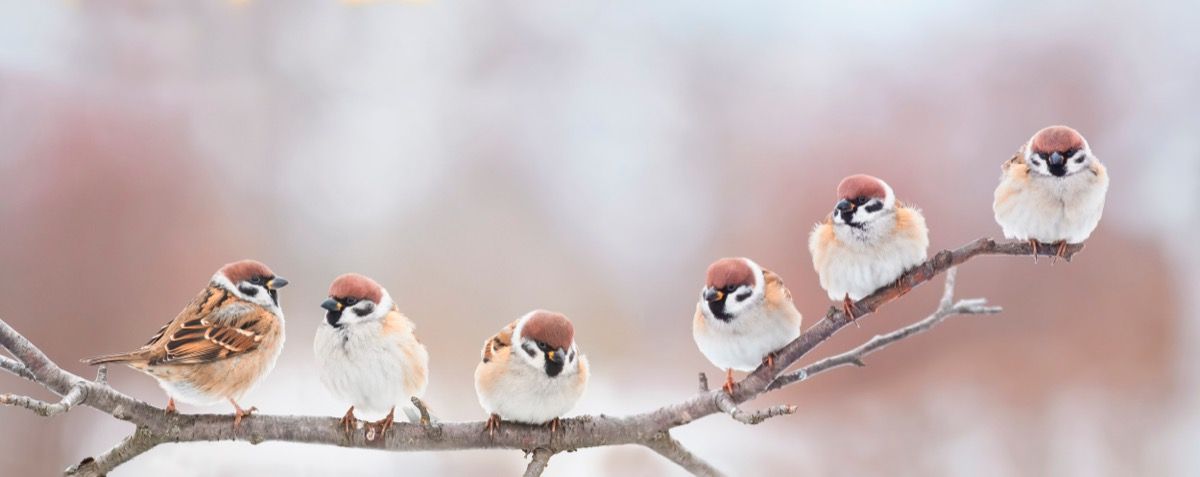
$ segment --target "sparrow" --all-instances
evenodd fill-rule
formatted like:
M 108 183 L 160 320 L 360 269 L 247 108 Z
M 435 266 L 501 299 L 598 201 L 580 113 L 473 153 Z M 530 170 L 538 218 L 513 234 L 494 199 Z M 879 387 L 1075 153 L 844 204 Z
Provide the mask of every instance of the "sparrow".
M 284 344 L 284 320 L 279 301 L 278 290 L 288 284 L 288 280 L 277 276 L 265 264 L 252 260 L 244 260 L 223 265 L 212 277 L 208 285 L 172 320 L 165 325 L 140 348 L 133 351 L 85 359 L 85 364 L 123 363 L 154 378 L 169 396 L 166 412 L 175 413 L 175 400 L 204 406 L 226 399 L 235 408 L 234 427 L 238 427 L 242 419 L 254 412 L 256 408 L 243 409 L 236 401 L 272 370 Z
M 539 425 L 550 422 L 552 432 L 556 431 L 560 417 L 570 411 L 585 390 L 589 375 L 587 358 L 578 351 L 574 338 L 574 329 L 570 320 L 562 314 L 543 310 L 535 310 L 512 322 L 484 343 L 481 355 L 482 359 L 475 371 L 475 386 L 480 405 L 490 415 L 486 427 L 489 433 L 494 435 L 502 420 Z
M 774 353 L 799 336 L 803 317 L 794 305 L 791 294 L 777 274 L 763 268 L 749 258 L 723 258 L 710 265 L 693 320 L 693 337 L 702 354 L 716 366 L 728 371 L 723 389 L 731 394 L 733 390 L 733 370 L 751 371 L 763 363 L 774 367 Z
M 906 271 L 925 260 L 928 246 L 928 232 L 924 218 L 919 210 L 898 203 L 891 187 L 884 181 L 872 176 L 861 174 L 847 177 L 840 182 L 837 188 L 838 201 L 829 217 L 815 226 L 809 237 L 809 246 L 814 268 L 819 276 L 820 284 L 832 300 L 841 300 L 843 311 L 850 319 L 854 319 L 854 302 L 895 281 Z
M 1068 243 L 1072 244 L 1084 242 L 1096 227 L 1101 217 L 1109 181 L 1105 168 L 1098 160 L 1081 134 L 1068 126 L 1050 126 L 1039 131 L 1010 159 L 1003 163 L 1000 184 L 995 190 L 993 208 L 996 220 L 1002 228 L 1006 238 L 1027 240 L 1033 248 L 1036 262 L 1038 242 L 1058 244 L 1055 259 L 1062 256 Z
M 428 381 L 428 351 L 416 338 L 412 321 L 400 312 L 387 290 L 370 278 L 356 273 L 349 273 L 337 277 L 330 286 L 327 299 L 320 305 L 326 311 L 324 322 L 318 326 L 313 347 L 319 368 L 321 382 L 336 398 L 351 404 L 342 420 L 342 426 L 348 434 L 356 420 L 355 409 L 378 415 L 388 414 L 375 424 L 384 434 L 393 424 L 395 407 L 400 405 L 412 423 L 421 419 L 410 398 L 423 396 Z

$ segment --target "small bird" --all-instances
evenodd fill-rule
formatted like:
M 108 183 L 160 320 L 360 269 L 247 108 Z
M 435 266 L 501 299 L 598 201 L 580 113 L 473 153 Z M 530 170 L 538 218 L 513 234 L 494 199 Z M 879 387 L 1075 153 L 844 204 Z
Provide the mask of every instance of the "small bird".
M 352 429 L 356 419 L 354 412 L 356 408 L 367 413 L 388 415 L 375 424 L 383 435 L 393 424 L 395 406 L 400 405 L 412 423 L 421 419 L 410 398 L 423 396 L 428 381 L 428 352 L 414 334 L 415 325 L 400 312 L 387 290 L 370 278 L 350 272 L 338 277 L 331 284 L 327 298 L 320 306 L 326 310 L 324 323 L 319 325 L 314 342 L 314 350 L 320 371 L 320 378 L 325 387 L 337 398 L 351 404 L 341 422 L 347 434 Z
M 706 285 L 702 290 L 693 321 L 693 337 L 699 349 L 713 365 L 728 371 L 723 389 L 730 394 L 733 390 L 733 370 L 751 371 L 763 363 L 774 367 L 774 353 L 798 337 L 803 317 L 793 304 L 791 293 L 777 274 L 763 268 L 749 258 L 723 258 L 711 264 L 707 270 Z
M 175 400 L 204 406 L 225 399 L 235 407 L 234 428 L 238 427 L 242 419 L 254 412 L 256 408 L 243 409 L 236 401 L 272 370 L 284 343 L 284 319 L 279 303 L 278 290 L 288 284 L 288 280 L 277 276 L 265 265 L 252 259 L 225 264 L 212 277 L 208 285 L 176 317 L 161 328 L 145 345 L 134 351 L 85 359 L 88 365 L 119 362 L 154 377 L 169 396 L 166 412 L 175 413 Z
M 560 417 L 568 412 L 583 394 L 589 377 L 587 358 L 578 351 L 574 338 L 574 328 L 569 319 L 562 314 L 543 310 L 535 310 L 512 322 L 484 343 L 481 362 L 475 370 L 475 386 L 480 404 L 490 415 L 486 425 L 490 435 L 495 433 L 502 420 L 538 425 L 550 422 L 552 433 L 556 430 Z
M 1003 164 L 1000 184 L 995 190 L 993 208 L 996 220 L 1001 226 L 1006 238 L 1027 240 L 1033 248 L 1036 261 L 1039 242 L 1058 244 L 1055 260 L 1063 255 L 1067 245 L 1084 242 L 1096 227 L 1101 217 L 1109 182 L 1105 167 L 1098 160 L 1081 134 L 1068 126 L 1050 126 L 1039 131 L 1010 159 Z
M 895 281 L 906 271 L 925 260 L 928 246 L 928 232 L 924 218 L 919 210 L 898 203 L 890 186 L 882 180 L 872 176 L 861 174 L 847 177 L 840 182 L 837 188 L 838 202 L 828 218 L 815 226 L 809 237 L 809 249 L 822 286 L 832 300 L 842 300 L 843 311 L 850 319 L 854 319 L 854 302 Z

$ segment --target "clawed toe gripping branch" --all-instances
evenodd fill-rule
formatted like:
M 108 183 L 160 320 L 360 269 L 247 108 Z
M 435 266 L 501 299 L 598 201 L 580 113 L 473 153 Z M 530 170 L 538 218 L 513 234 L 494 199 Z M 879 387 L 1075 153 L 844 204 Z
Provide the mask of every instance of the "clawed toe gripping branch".
M 985 299 L 954 300 L 955 267 L 979 255 L 1056 255 L 1068 261 L 1084 247 L 1073 243 L 1061 248 L 1023 242 L 999 242 L 981 238 L 955 250 L 941 251 L 891 284 L 854 303 L 855 319 L 862 319 L 887 303 L 948 270 L 944 294 L 933 314 L 917 322 L 887 334 L 876 336 L 856 348 L 788 372 L 802 357 L 852 321 L 839 306 L 830 308 L 825 317 L 773 355 L 773 366 L 761 366 L 731 388 L 730 392 L 709 389 L 706 376 L 701 375 L 699 392 L 685 400 L 642 413 L 618 417 L 603 415 L 563 419 L 555 432 L 544 426 L 506 425 L 489 434 L 485 421 L 430 424 L 428 410 L 420 402 L 421 423 L 396 422 L 382 438 L 368 441 L 362 433 L 347 435 L 340 417 L 255 414 L 244 417 L 235 429 L 233 415 L 170 413 L 115 390 L 107 384 L 104 366 L 93 381 L 65 371 L 5 322 L 0 320 L 0 344 L 13 358 L 0 356 L 0 369 L 40 384 L 61 398 L 55 403 L 24 396 L 0 394 L 0 404 L 26 408 L 48 418 L 85 405 L 135 425 L 135 431 L 108 451 L 67 468 L 66 476 L 100 476 L 162 443 L 232 440 L 249 442 L 280 441 L 402 451 L 441 451 L 490 448 L 525 449 L 532 457 L 524 475 L 539 476 L 556 453 L 583 448 L 634 444 L 644 446 L 698 476 L 722 475 L 720 471 L 691 452 L 669 434 L 671 429 L 721 412 L 744 424 L 756 424 L 770 418 L 795 413 L 797 406 L 776 406 L 754 412 L 741 411 L 738 406 L 765 393 L 802 381 L 818 373 L 846 365 L 863 366 L 865 356 L 891 344 L 933 328 L 953 315 L 997 314 L 1001 308 L 987 305 Z

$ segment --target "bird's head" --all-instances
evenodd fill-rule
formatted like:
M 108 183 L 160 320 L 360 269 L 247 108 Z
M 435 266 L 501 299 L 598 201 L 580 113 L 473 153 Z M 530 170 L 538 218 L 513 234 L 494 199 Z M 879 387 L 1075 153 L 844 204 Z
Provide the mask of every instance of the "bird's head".
M 866 174 L 858 174 L 844 178 L 839 184 L 837 188 L 838 201 L 831 216 L 835 224 L 861 228 L 884 215 L 894 212 L 895 206 L 895 197 L 891 187 L 881 179 Z
M 569 319 L 562 314 L 543 310 L 535 310 L 520 318 L 513 335 L 514 353 L 521 357 L 522 362 L 541 370 L 549 377 L 568 376 L 578 372 L 577 362 L 580 357 L 574 340 L 574 328 Z
M 328 294 L 328 298 L 321 303 L 321 307 L 326 310 L 325 320 L 328 325 L 337 328 L 382 319 L 393 309 L 393 302 L 387 291 L 371 278 L 355 273 L 347 273 L 338 277 L 331 283 Z
M 1035 133 L 1025 148 L 1025 160 L 1031 171 L 1043 176 L 1065 177 L 1085 169 L 1096 159 L 1092 154 L 1087 142 L 1079 132 L 1067 126 L 1050 126 Z
M 272 270 L 263 263 L 253 260 L 242 260 L 224 265 L 213 276 L 212 281 L 230 291 L 245 300 L 266 307 L 279 307 L 278 290 L 289 283 L 286 279 L 276 276 Z
M 713 318 L 726 322 L 731 321 L 760 302 L 764 294 L 764 280 L 762 268 L 749 258 L 723 258 L 712 263 L 707 270 L 706 283 L 701 293 L 702 309 Z

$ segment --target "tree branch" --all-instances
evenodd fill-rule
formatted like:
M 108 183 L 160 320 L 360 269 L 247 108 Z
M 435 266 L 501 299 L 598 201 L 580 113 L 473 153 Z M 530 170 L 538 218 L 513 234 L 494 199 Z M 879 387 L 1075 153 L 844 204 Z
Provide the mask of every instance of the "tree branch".
M 892 343 L 929 330 L 952 316 L 963 315 L 995 314 L 1001 312 L 1003 308 L 996 306 L 986 306 L 986 299 L 966 299 L 952 304 L 957 268 L 951 268 L 947 274 L 943 295 L 937 311 L 921 321 L 884 335 L 876 335 L 865 343 L 845 353 L 823 359 L 792 373 L 781 375 L 767 387 L 767 391 L 775 390 L 798 381 L 804 380 L 816 374 L 841 366 L 852 365 L 860 367 L 864 366 L 863 357 Z
M 845 364 L 861 362 L 862 357 L 889 344 L 925 331 L 952 314 L 995 313 L 980 301 L 963 300 L 947 309 L 944 297 L 938 311 L 924 321 L 870 341 L 849 352 L 782 376 L 784 371 L 851 321 L 836 307 L 831 307 L 824 317 L 775 354 L 774 367 L 761 366 L 735 385 L 732 395 L 720 390 L 707 390 L 706 379 L 701 380 L 701 391 L 686 400 L 649 411 L 620 417 L 601 415 L 563 419 L 553 436 L 547 427 L 507 423 L 493 436 L 486 432 L 483 421 L 423 425 L 419 423 L 396 423 L 383 439 L 367 440 L 364 433 L 344 434 L 337 417 L 311 416 L 251 415 L 234 430 L 232 415 L 198 414 L 165 414 L 163 410 L 117 391 L 106 384 L 101 370 L 94 382 L 64 371 L 6 323 L 0 320 L 0 344 L 17 359 L 0 361 L 0 368 L 37 382 L 64 398 L 57 404 L 44 404 L 49 409 L 67 409 L 80 403 L 137 425 L 137 431 L 107 453 L 68 469 L 70 475 L 100 475 L 163 442 L 188 442 L 230 440 L 253 442 L 278 441 L 404 451 L 476 449 L 536 449 L 548 454 L 590 447 L 632 444 L 645 445 L 697 475 L 721 475 L 715 468 L 696 457 L 669 436 L 668 430 L 716 413 L 727 413 L 742 422 L 753 422 L 795 411 L 790 406 L 778 406 L 754 413 L 738 412 L 737 406 L 766 392 L 800 381 L 803 377 Z M 903 275 L 894 283 L 853 304 L 859 320 L 882 306 L 947 270 L 980 255 L 1031 255 L 1034 251 L 1028 242 L 997 243 L 989 239 L 979 239 L 953 251 L 941 251 Z M 1083 245 L 1068 245 L 1064 256 L 1069 260 Z M 1039 254 L 1052 255 L 1052 246 L 1039 247 Z M 426 417 L 429 411 L 421 403 L 417 408 Z M 40 405 L 13 404 L 36 410 Z
M 686 449 L 681 443 L 671 437 L 668 431 L 661 431 L 643 443 L 643 445 L 669 460 L 675 463 L 694 475 L 702 477 L 717 477 L 725 475 L 710 464 Z
M 524 474 L 524 477 L 536 477 L 540 476 L 548 465 L 548 462 L 554 452 L 544 448 L 536 448 L 531 453 L 531 459 Z

